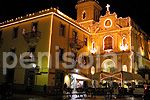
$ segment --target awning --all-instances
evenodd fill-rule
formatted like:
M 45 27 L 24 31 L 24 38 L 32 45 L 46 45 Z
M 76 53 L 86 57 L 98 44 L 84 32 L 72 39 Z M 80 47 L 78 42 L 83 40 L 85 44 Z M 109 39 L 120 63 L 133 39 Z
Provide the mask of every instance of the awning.
M 81 81 L 91 81 L 91 79 L 87 77 L 83 76 L 85 75 L 79 74 L 70 74 L 78 80 Z
M 92 77 L 94 78 L 92 79 L 99 80 L 100 76 L 101 73 L 103 73 L 107 75 L 110 75 L 112 73 L 102 72 L 99 72 L 95 73 Z
M 124 71 L 113 73 L 109 73 L 101 71 L 101 72 L 96 73 L 93 75 L 93 79 L 99 80 L 100 79 L 100 75 L 102 75 L 101 78 L 103 80 L 121 80 L 121 75 L 122 73 L 122 77 L 123 81 L 139 80 L 143 81 L 144 83 L 145 79 L 144 80 L 140 74 L 136 74 L 128 72 L 124 72 Z
M 136 74 L 128 72 L 120 71 L 122 72 L 118 72 L 118 73 L 122 73 L 123 77 L 123 80 L 127 81 L 136 80 L 140 80 L 145 81 L 145 78 L 144 80 L 140 74 Z M 115 74 L 117 74 L 116 72 Z
M 146 80 L 142 78 L 143 77 L 139 74 L 134 74 L 133 77 L 134 80 L 141 80 L 145 82 Z

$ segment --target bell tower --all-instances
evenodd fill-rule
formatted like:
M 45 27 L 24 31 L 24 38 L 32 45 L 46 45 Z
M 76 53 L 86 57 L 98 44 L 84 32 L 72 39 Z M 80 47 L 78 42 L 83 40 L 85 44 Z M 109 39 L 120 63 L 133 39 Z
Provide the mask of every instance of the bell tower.
M 100 12 L 102 9 L 102 7 L 100 6 L 98 1 L 94 0 L 80 0 L 76 3 L 78 3 L 75 7 L 77 10 L 77 22 L 78 22 L 88 28 L 88 26 L 93 24 L 99 20 L 100 16 Z

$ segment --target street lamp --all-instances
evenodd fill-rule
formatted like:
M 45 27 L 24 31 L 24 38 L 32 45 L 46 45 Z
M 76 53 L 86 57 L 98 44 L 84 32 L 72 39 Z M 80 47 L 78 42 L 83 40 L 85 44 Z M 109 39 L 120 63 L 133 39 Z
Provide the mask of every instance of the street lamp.
M 33 68 L 36 68 L 36 64 L 34 62 L 32 65 Z
M 92 48 L 90 50 L 91 53 L 93 54 L 97 52 L 97 49 L 95 47 L 95 42 L 93 40 L 92 44 Z
M 91 74 L 94 75 L 95 71 L 95 67 L 93 65 L 91 68 Z
M 93 76 L 95 73 L 95 67 L 93 65 L 91 68 L 92 80 L 92 87 L 94 87 L 93 80 Z

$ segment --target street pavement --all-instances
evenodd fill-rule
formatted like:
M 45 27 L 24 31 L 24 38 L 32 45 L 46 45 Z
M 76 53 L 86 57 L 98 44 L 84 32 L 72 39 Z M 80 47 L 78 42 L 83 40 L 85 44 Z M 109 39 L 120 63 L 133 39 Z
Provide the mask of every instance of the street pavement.
M 54 96 L 50 95 L 46 95 L 36 94 L 22 94 L 16 93 L 18 94 L 14 94 L 11 99 L 12 100 L 142 100 L 142 97 L 135 97 L 135 98 L 132 96 L 128 96 L 130 95 L 120 98 L 115 98 L 111 99 L 109 98 L 105 98 L 105 96 L 100 96 L 92 97 L 94 98 L 84 96 L 83 98 L 82 94 L 80 97 L 76 95 L 72 95 L 72 97 L 70 97 L 66 95 L 61 96 L 61 95 Z

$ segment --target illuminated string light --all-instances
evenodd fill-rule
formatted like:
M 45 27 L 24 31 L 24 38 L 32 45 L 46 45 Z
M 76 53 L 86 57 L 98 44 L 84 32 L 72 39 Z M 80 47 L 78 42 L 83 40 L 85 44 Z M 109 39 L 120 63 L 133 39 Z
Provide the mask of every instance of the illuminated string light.
M 43 17 L 43 16 L 46 16 L 51 14 L 54 14 L 59 17 L 62 18 L 64 20 L 72 24 L 72 25 L 85 32 L 85 33 L 90 34 L 89 31 L 83 25 L 81 29 L 81 25 L 78 23 L 76 21 L 66 15 L 62 13 L 62 14 L 60 14 L 61 12 L 58 9 L 55 8 L 49 8 L 57 11 L 57 13 L 54 12 L 54 11 L 50 12 L 50 13 L 42 14 L 34 17 L 31 17 L 31 14 L 28 15 L 28 14 L 26 14 L 26 17 L 28 17 L 28 16 L 32 18 L 28 18 L 18 21 L 18 18 L 15 19 L 16 22 L 10 23 L 10 24 L 2 25 L 2 26 L 0 26 L 0 28 L 6 27 L 11 25 L 18 24 L 18 23 L 24 22 L 29 20 L 35 19 L 35 18 Z M 56 14 L 59 13 L 60 15 Z M 41 11 L 38 12 L 41 13 Z M 60 15 L 62 15 L 61 17 Z M 5 23 L 7 22 L 5 21 Z M 64 17 L 66 17 L 64 18 Z M 68 18 L 66 19 L 66 18 Z M 68 20 L 68 19 L 70 19 Z M 63 16 L 63 17 L 62 16 Z M 74 23 L 73 23 L 74 22 Z
M 95 47 L 95 42 L 93 40 L 92 44 L 92 48 L 90 50 L 91 53 L 95 53 L 97 50 Z
M 122 45 L 120 45 L 120 49 L 123 51 L 127 50 L 128 48 L 127 41 L 125 37 L 123 37 L 122 41 Z

